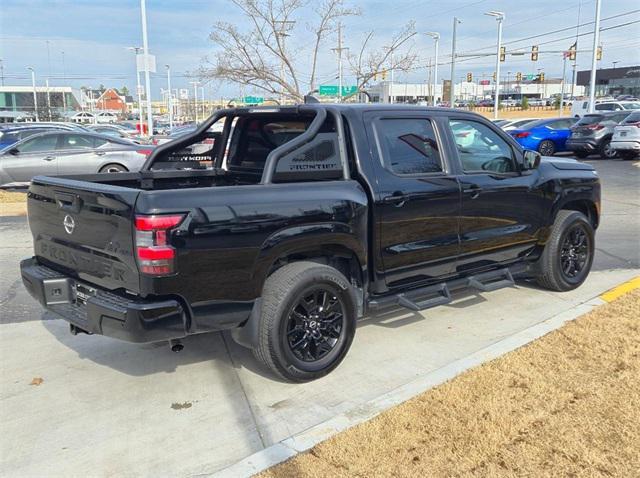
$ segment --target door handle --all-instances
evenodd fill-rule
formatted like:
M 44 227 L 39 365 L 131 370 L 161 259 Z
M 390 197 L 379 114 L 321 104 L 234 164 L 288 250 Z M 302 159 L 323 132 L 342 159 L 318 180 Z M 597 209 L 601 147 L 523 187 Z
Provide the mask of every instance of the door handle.
M 470 194 L 471 199 L 476 199 L 480 194 L 482 190 L 483 189 L 479 186 L 474 184 L 464 189 L 463 188 L 463 193 L 468 194 Z
M 101 156 L 105 155 L 105 152 L 99 151 L 95 151 L 94 153 L 99 156 Z
M 408 198 L 406 195 L 398 191 L 391 194 L 393 195 L 386 196 L 381 199 L 384 204 L 392 204 L 396 207 L 402 207 L 406 202 Z
M 55 157 L 51 156 L 47 156 L 42 159 L 46 161 L 51 161 L 55 160 Z

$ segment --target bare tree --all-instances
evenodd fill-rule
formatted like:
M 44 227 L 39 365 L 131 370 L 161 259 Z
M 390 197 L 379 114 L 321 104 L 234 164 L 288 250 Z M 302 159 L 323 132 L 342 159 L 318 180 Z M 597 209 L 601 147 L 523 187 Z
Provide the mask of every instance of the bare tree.
M 286 99 L 298 102 L 302 100 L 306 92 L 315 89 L 318 77 L 317 70 L 322 47 L 329 36 L 336 31 L 337 25 L 342 18 L 360 14 L 359 10 L 346 6 L 346 0 L 322 0 L 312 6 L 313 20 L 304 26 L 314 41 L 297 49 L 289 47 L 285 40 L 301 25 L 296 19 L 308 0 L 232 0 L 248 20 L 249 28 L 244 29 L 227 22 L 216 22 L 210 37 L 219 49 L 213 60 L 207 59 L 198 74 L 204 78 L 215 78 L 258 89 L 271 95 L 280 95 Z M 361 49 L 360 62 L 351 63 L 354 72 L 364 72 L 363 76 L 358 73 L 358 86 L 364 85 L 375 73 L 374 67 L 385 63 L 393 51 L 404 47 L 414 33 L 412 23 L 396 36 L 387 51 L 380 53 L 369 51 L 372 34 L 368 35 Z M 415 56 L 406 53 L 396 56 L 390 68 L 407 69 Z M 353 68 L 358 63 L 360 68 Z

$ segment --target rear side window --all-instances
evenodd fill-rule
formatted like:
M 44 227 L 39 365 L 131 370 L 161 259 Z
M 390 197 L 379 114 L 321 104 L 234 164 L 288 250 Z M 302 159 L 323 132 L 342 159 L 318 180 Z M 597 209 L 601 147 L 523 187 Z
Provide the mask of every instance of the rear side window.
M 604 115 L 593 115 L 589 114 L 582 117 L 576 124 L 576 126 L 583 126 L 595 124 L 599 123 L 604 117 Z
M 57 149 L 64 150 L 75 150 L 92 149 L 94 146 L 94 138 L 91 136 L 87 136 L 80 134 L 64 134 L 61 143 Z
M 407 175 L 436 173 L 444 171 L 440 150 L 431 121 L 427 119 L 395 118 L 388 118 L 375 121 L 375 130 L 379 149 L 385 168 L 398 175 Z
M 597 104 L 595 105 L 595 109 L 601 111 L 612 111 L 619 108 L 616 108 L 617 105 L 612 104 L 608 104 L 604 103 L 606 104 Z

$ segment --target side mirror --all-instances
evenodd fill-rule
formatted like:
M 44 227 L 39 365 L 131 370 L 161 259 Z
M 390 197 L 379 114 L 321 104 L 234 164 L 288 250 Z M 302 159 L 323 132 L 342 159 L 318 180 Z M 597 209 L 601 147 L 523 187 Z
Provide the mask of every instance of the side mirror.
M 11 148 L 8 152 L 8 154 L 14 155 L 18 155 L 19 153 L 19 152 L 18 148 Z
M 530 170 L 537 169 L 541 161 L 541 155 L 537 151 L 529 150 L 525 150 L 523 157 L 523 170 Z

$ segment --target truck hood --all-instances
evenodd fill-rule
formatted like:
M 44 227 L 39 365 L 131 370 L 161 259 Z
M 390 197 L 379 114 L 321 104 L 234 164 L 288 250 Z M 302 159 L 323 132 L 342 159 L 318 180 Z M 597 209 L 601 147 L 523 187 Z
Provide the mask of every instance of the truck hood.
M 591 165 L 583 162 L 578 161 L 573 159 L 543 156 L 541 162 L 552 166 L 559 170 L 595 170 Z

